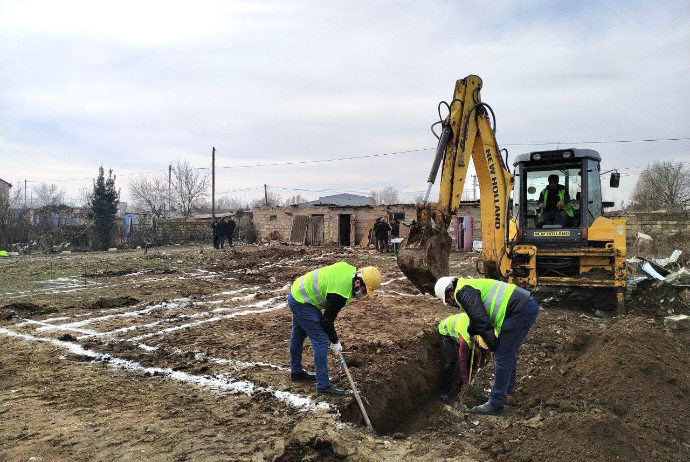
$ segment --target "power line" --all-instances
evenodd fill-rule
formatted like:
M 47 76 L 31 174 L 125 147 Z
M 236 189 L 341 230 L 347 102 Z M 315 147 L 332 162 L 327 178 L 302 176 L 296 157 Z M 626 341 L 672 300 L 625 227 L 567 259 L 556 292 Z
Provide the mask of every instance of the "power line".
M 686 141 L 690 140 L 690 137 L 680 137 L 676 138 L 643 139 L 633 140 L 618 140 L 596 141 L 562 141 L 546 142 L 524 143 L 500 143 L 501 146 L 538 146 L 558 144 L 565 145 L 599 144 L 635 143 L 657 142 L 672 141 Z
M 297 161 L 256 164 L 218 167 L 224 169 L 249 168 L 257 167 L 278 166 L 291 165 L 315 163 L 329 162 L 360 159 L 367 158 L 390 156 L 433 150 L 437 148 L 423 148 L 421 149 L 416 149 L 404 151 L 399 151 L 386 153 L 366 155 L 335 158 L 321 159 Z
M 228 169 L 251 168 L 276 166 L 299 165 L 360 159 L 392 156 L 436 150 L 436 147 L 424 148 L 391 152 L 385 153 L 343 157 L 283 162 L 279 162 L 216 167 L 222 169 Z M 677 137 L 675 138 L 668 138 L 625 140 L 589 141 L 565 141 L 522 143 L 502 143 L 501 146 L 542 146 L 558 144 L 569 145 L 596 144 L 637 143 L 660 142 L 685 141 L 689 141 L 690 137 Z M 32 183 L 93 180 L 93 177 L 78 178 L 47 180 L 25 180 Z M 120 177 L 163 172 L 166 170 L 155 170 L 153 171 L 137 172 L 121 174 Z M 193 167 L 197 170 L 209 170 L 211 167 Z

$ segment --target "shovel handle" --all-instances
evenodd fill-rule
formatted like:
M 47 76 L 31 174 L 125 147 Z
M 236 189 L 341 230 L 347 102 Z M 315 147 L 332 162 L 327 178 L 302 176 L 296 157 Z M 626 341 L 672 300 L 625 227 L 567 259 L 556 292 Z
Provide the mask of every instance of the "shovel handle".
M 344 358 L 340 352 L 339 357 L 339 361 L 341 366 L 345 372 L 351 387 L 355 396 L 356 401 L 363 416 L 367 427 L 369 428 L 373 428 L 370 421 L 367 413 L 362 402 L 358 391 L 355 383 L 350 373 Z
M 475 350 L 476 342 L 473 342 L 473 343 L 471 351 L 471 357 L 469 374 L 468 379 L 468 385 L 471 384 L 472 380 L 473 365 L 475 353 Z

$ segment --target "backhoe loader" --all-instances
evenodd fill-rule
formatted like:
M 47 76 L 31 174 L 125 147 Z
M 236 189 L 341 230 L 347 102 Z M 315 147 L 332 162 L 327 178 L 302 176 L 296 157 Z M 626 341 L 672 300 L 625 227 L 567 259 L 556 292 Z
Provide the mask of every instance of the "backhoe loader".
M 459 210 L 470 158 L 474 164 L 479 184 L 482 237 L 481 272 L 487 277 L 508 281 L 527 288 L 538 286 L 559 286 L 596 288 L 596 301 L 605 309 L 617 308 L 620 313 L 624 310 L 626 278 L 626 232 L 624 219 L 610 219 L 603 216 L 603 209 L 613 203 L 602 202 L 601 188 L 600 155 L 594 150 L 570 148 L 526 153 L 515 158 L 513 173 L 509 170 L 507 150 L 500 150 L 495 136 L 496 120 L 492 108 L 481 100 L 482 81 L 476 74 L 457 81 L 452 102 L 438 104 L 441 131 L 423 202 L 417 204 L 417 225 L 403 244 L 398 255 L 398 265 L 406 276 L 424 293 L 432 293 L 437 278 L 449 275 L 449 258 L 452 241 L 447 231 L 453 217 Z M 542 216 L 549 178 L 557 175 L 562 197 L 571 200 L 559 202 L 559 206 L 566 211 L 556 223 Z M 438 203 L 428 203 L 429 195 L 442 162 L 442 169 Z M 618 187 L 620 175 L 615 171 L 610 178 L 610 187 Z M 440 117 L 442 104 L 446 106 L 449 114 L 444 118 Z

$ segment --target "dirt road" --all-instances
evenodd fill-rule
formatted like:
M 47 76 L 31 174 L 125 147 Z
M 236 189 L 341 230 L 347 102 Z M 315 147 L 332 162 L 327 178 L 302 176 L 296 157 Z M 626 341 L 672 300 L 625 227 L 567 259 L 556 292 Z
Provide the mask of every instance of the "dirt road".
M 672 335 L 663 329 L 659 312 L 633 304 L 633 314 L 619 319 L 595 318 L 584 301 L 547 302 L 520 355 L 517 390 L 503 417 L 479 417 L 468 414 L 465 407 L 483 402 L 491 377 L 491 365 L 481 371 L 465 402 L 444 406 L 438 400 L 439 350 L 436 323 L 453 312 L 431 297 L 420 295 L 398 270 L 393 257 L 362 250 L 240 246 L 223 252 L 197 246 L 126 252 L 20 258 L 0 265 L 0 394 L 0 461 L 247 460 L 257 461 L 328 460 L 616 460 L 687 460 L 690 456 L 690 407 L 687 398 L 690 387 L 690 344 L 687 334 Z M 308 270 L 341 260 L 357 265 L 374 264 L 382 270 L 385 285 L 375 298 L 357 301 L 341 312 L 336 325 L 345 349 L 345 357 L 361 391 L 376 433 L 365 431 L 353 397 L 317 397 L 313 385 L 289 382 L 289 344 L 291 317 L 285 301 L 289 283 Z M 477 277 L 471 256 L 453 255 L 452 273 Z M 347 389 L 347 380 L 331 357 L 330 374 L 334 383 Z M 312 369 L 311 351 L 307 341 L 304 353 L 305 367 Z

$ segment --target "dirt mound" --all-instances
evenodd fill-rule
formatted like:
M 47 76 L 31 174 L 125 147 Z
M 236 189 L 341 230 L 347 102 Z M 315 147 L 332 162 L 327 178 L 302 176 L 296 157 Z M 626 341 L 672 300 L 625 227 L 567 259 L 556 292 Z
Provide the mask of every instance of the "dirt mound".
M 107 298 L 100 298 L 90 306 L 95 309 L 107 309 L 123 307 L 130 306 L 139 303 L 139 300 L 131 296 L 119 296 L 121 297 Z
M 14 302 L 0 307 L 0 319 L 7 320 L 17 316 L 22 317 L 33 316 L 43 314 L 53 313 L 57 311 L 57 309 L 43 305 L 40 305 L 29 302 Z
M 662 317 L 675 314 L 690 314 L 690 302 L 684 301 L 681 293 L 683 289 L 658 281 L 646 280 L 639 283 L 632 294 L 632 298 L 627 305 L 628 311 L 632 313 L 641 314 L 656 317 Z
M 577 332 L 568 339 L 557 352 L 555 365 L 537 374 L 514 399 L 520 418 L 492 440 L 499 445 L 508 442 L 509 451 L 501 450 L 515 460 L 614 460 L 618 457 L 624 460 L 687 460 L 690 455 L 690 404 L 685 397 L 690 390 L 690 351 L 687 338 L 681 339 L 665 332 L 654 320 L 633 317 L 617 323 L 607 332 Z
M 122 276 L 135 273 L 137 272 L 137 269 L 131 268 L 119 270 L 108 270 L 93 272 L 83 272 L 82 277 L 92 278 L 109 277 L 113 277 Z

